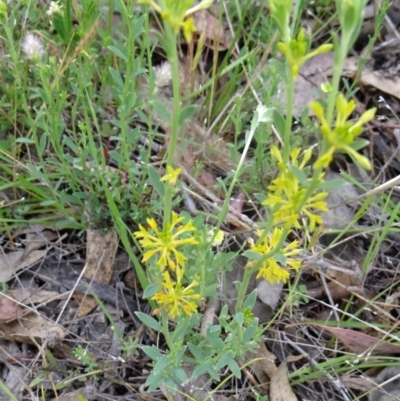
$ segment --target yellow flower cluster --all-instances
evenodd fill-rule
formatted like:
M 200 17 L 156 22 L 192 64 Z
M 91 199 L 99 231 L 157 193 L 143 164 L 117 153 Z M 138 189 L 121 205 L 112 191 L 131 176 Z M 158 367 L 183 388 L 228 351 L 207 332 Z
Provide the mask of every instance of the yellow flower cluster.
M 284 164 L 282 155 L 275 145 L 271 150 L 272 156 L 277 160 L 277 164 L 280 174 L 272 183 L 268 188 L 269 192 L 267 199 L 263 203 L 263 205 L 269 205 L 274 212 L 274 225 L 284 224 L 286 228 L 295 227 L 300 229 L 299 219 L 304 216 L 308 218 L 308 226 L 311 232 L 315 229 L 316 225 L 322 224 L 322 220 L 319 212 L 327 211 L 328 209 L 324 200 L 327 196 L 327 192 L 322 192 L 315 194 L 308 198 L 304 205 L 300 209 L 300 205 L 305 195 L 307 190 L 293 171 L 288 166 Z M 312 148 L 306 151 L 301 162 L 298 162 L 300 152 L 300 148 L 295 148 L 290 155 L 292 167 L 299 171 L 304 169 L 312 154 Z
M 320 46 L 315 50 L 311 52 L 308 52 L 309 43 L 306 39 L 305 33 L 304 29 L 301 29 L 296 39 L 290 39 L 288 43 L 280 42 L 277 45 L 278 50 L 283 54 L 284 54 L 289 64 L 291 69 L 291 73 L 294 78 L 297 78 L 301 66 L 308 60 L 320 54 L 326 53 L 332 50 L 333 46 L 330 44 L 325 44 Z
M 286 282 L 289 277 L 289 272 L 287 268 L 288 266 L 293 269 L 298 270 L 302 263 L 291 257 L 298 254 L 302 251 L 296 247 L 300 246 L 298 240 L 291 242 L 291 243 L 276 253 L 285 261 L 285 267 L 280 266 L 282 262 L 278 262 L 277 257 L 275 256 L 268 258 L 262 262 L 257 275 L 256 278 L 264 278 L 272 283 L 281 281 Z M 280 240 L 282 235 L 283 229 L 275 228 L 272 234 L 267 235 L 264 240 L 257 242 L 255 245 L 253 241 L 250 241 L 250 249 L 262 257 L 268 253 L 276 247 Z M 261 230 L 257 230 L 257 236 L 262 237 L 263 233 Z M 252 261 L 246 267 L 250 267 L 258 262 Z
M 319 157 L 314 166 L 316 168 L 321 167 L 326 168 L 332 160 L 335 151 L 345 152 L 359 162 L 362 167 L 369 170 L 371 169 L 371 165 L 368 159 L 358 153 L 354 147 L 355 138 L 361 134 L 363 130 L 362 126 L 374 118 L 376 112 L 376 108 L 370 109 L 363 113 L 359 119 L 354 123 L 348 120 L 351 115 L 356 108 L 356 104 L 354 100 L 347 101 L 341 92 L 336 99 L 336 121 L 333 129 L 328 125 L 323 108 L 318 102 L 311 102 L 310 107 L 320 122 L 320 131 L 328 143 L 328 149 Z
M 194 287 L 198 286 L 199 282 L 195 279 L 189 286 L 185 286 L 181 283 L 184 274 L 184 270 L 178 266 L 175 271 L 176 275 L 176 282 L 172 280 L 168 271 L 163 272 L 163 278 L 162 289 L 151 298 L 161 306 L 153 312 L 158 315 L 162 310 L 166 311 L 171 319 L 175 319 L 175 317 L 179 316 L 183 313 L 189 316 L 197 312 L 197 305 L 200 300 L 200 295 L 195 293 Z
M 182 279 L 184 275 L 184 264 L 187 258 L 179 249 L 187 245 L 194 245 L 199 242 L 192 236 L 187 237 L 185 234 L 195 231 L 192 221 L 182 225 L 183 217 L 179 217 L 176 213 L 172 212 L 172 221 L 162 230 L 159 229 L 154 219 L 147 219 L 148 229 L 139 224 L 139 231 L 134 232 L 134 235 L 145 250 L 142 261 L 147 262 L 154 256 L 159 257 L 155 265 L 160 268 L 163 278 L 161 285 L 161 290 L 152 297 L 161 306 L 153 313 L 157 313 L 163 310 L 167 311 L 172 320 L 183 312 L 188 315 L 197 312 L 197 303 L 200 299 L 200 295 L 195 293 L 193 287 L 199 284 L 195 279 L 190 285 L 185 287 L 182 283 Z M 167 266 L 176 274 L 176 282 L 172 280 L 169 271 L 164 271 Z
M 156 221 L 152 218 L 147 220 L 148 225 L 155 234 L 151 234 L 146 228 L 139 224 L 139 231 L 134 233 L 135 238 L 139 239 L 139 242 L 146 251 L 143 256 L 142 262 L 146 262 L 154 255 L 158 254 L 159 258 L 156 264 L 162 271 L 167 265 L 171 270 L 175 271 L 177 265 L 182 267 L 187 258 L 177 249 L 183 246 L 192 244 L 196 244 L 199 242 L 193 237 L 181 237 L 185 233 L 195 231 L 195 228 L 190 220 L 186 225 L 180 225 L 184 217 L 179 217 L 176 213 L 172 212 L 172 222 L 166 226 L 164 230 L 159 230 Z
M 169 22 L 173 30 L 177 33 L 181 28 L 187 42 L 191 41 L 193 32 L 196 32 L 196 27 L 192 18 L 186 18 L 190 15 L 197 11 L 208 8 L 212 4 L 213 0 L 204 0 L 197 5 L 192 7 L 194 0 L 166 0 L 158 2 L 154 0 L 139 0 L 139 3 L 151 5 L 161 16 L 164 20 Z

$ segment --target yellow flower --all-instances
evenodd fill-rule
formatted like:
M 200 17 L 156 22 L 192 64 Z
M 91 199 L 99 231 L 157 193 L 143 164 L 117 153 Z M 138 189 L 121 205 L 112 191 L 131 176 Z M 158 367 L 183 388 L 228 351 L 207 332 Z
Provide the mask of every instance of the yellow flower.
M 287 270 L 287 266 L 297 271 L 301 266 L 301 262 L 289 257 L 299 254 L 302 250 L 296 249 L 300 243 L 296 240 L 280 250 L 278 253 L 285 258 L 286 268 L 281 266 L 280 264 L 274 256 L 269 258 L 262 262 L 256 278 L 264 278 L 272 283 L 281 281 L 286 282 L 289 277 L 289 271 Z M 263 241 L 256 244 L 252 243 L 250 245 L 250 249 L 262 257 L 273 249 L 278 243 L 282 235 L 283 229 L 275 228 L 272 234 L 267 235 Z M 257 234 L 260 238 L 263 233 L 261 230 L 257 230 Z M 251 268 L 256 262 L 253 261 L 248 264 Z
M 298 221 L 304 214 L 309 220 L 308 226 L 310 231 L 314 230 L 316 226 L 323 223 L 321 216 L 315 212 L 320 211 L 327 211 L 328 209 L 324 200 L 327 196 L 326 192 L 317 193 L 309 198 L 299 211 L 299 206 L 305 196 L 307 189 L 303 187 L 294 173 L 283 163 L 283 159 L 281 154 L 277 147 L 272 147 L 271 152 L 272 156 L 277 160 L 277 165 L 280 171 L 280 175 L 274 180 L 268 188 L 269 192 L 267 199 L 262 204 L 276 209 L 274 213 L 274 224 L 284 223 L 287 228 L 291 227 L 302 228 Z M 299 162 L 300 148 L 294 148 L 290 155 L 292 165 L 300 170 L 304 170 L 308 161 L 310 160 L 312 153 L 311 147 L 305 152 L 301 162 Z M 321 175 L 318 180 L 322 182 L 323 175 Z
M 155 234 L 150 234 L 148 230 L 141 225 L 139 225 L 139 230 L 134 233 L 135 238 L 140 238 L 139 242 L 146 251 L 143 256 L 142 262 L 147 262 L 154 254 L 159 254 L 159 259 L 156 264 L 160 269 L 164 269 L 168 265 L 170 269 L 174 271 L 177 265 L 182 266 L 187 258 L 177 248 L 187 245 L 194 245 L 199 242 L 194 237 L 184 238 L 180 238 L 182 234 L 196 230 L 191 221 L 185 225 L 178 224 L 184 219 L 173 212 L 172 215 L 172 221 L 162 232 L 158 229 L 156 221 L 153 219 L 147 219 L 147 223 L 154 233 Z
M 167 168 L 167 173 L 162 177 L 160 181 L 164 181 L 169 182 L 170 185 L 174 186 L 176 183 L 179 176 L 183 170 L 183 168 L 178 168 L 174 169 L 173 167 L 168 165 Z
M 152 313 L 157 314 L 162 310 L 167 311 L 171 319 L 175 319 L 176 316 L 180 316 L 183 313 L 189 316 L 197 312 L 198 303 L 201 299 L 199 294 L 196 294 L 193 288 L 199 285 L 198 281 L 194 280 L 189 286 L 185 287 L 182 285 L 181 281 L 183 277 L 183 269 L 176 267 L 176 282 L 172 281 L 170 275 L 167 271 L 163 273 L 164 280 L 162 283 L 162 290 L 156 293 L 151 299 L 155 301 L 159 304 L 159 308 Z
M 191 41 L 193 32 L 196 32 L 196 27 L 192 18 L 186 18 L 190 15 L 200 10 L 208 8 L 213 2 L 213 0 L 204 0 L 197 5 L 193 6 L 194 0 L 166 0 L 162 2 L 153 0 L 139 0 L 139 3 L 150 4 L 159 14 L 160 12 L 162 18 L 169 23 L 173 30 L 178 33 L 181 28 L 186 39 L 189 43 Z
M 212 229 L 208 231 L 207 236 L 207 241 L 210 242 L 212 241 L 212 246 L 217 246 L 221 245 L 224 239 L 224 232 L 221 230 L 216 231 L 215 229 Z
M 327 192 L 322 192 L 310 197 L 300 211 L 297 211 L 299 205 L 306 193 L 306 188 L 302 188 L 295 191 L 287 191 L 287 196 L 286 198 L 280 195 L 269 194 L 267 200 L 262 203 L 265 205 L 269 205 L 273 209 L 276 205 L 280 206 L 274 214 L 274 224 L 284 223 L 286 227 L 302 228 L 298 220 L 303 215 L 309 218 L 308 227 L 310 232 L 314 231 L 316 226 L 324 223 L 321 217 L 316 211 L 323 212 L 328 211 L 326 203 L 324 200 L 327 196 Z M 293 186 L 295 189 L 298 185 L 298 181 L 294 181 Z
M 193 18 L 187 18 L 181 25 L 185 39 L 188 43 L 190 43 L 192 39 L 193 35 L 193 33 L 197 31 L 197 29 L 194 23 L 194 22 Z
M 297 39 L 290 39 L 289 43 L 279 42 L 277 45 L 278 50 L 283 54 L 284 54 L 291 68 L 291 71 L 293 78 L 297 78 L 301 66 L 308 60 L 317 55 L 325 53 L 331 51 L 333 46 L 330 44 L 325 44 L 320 46 L 315 50 L 308 53 L 308 42 L 306 38 L 304 29 L 301 29 L 298 34 Z
M 292 185 L 293 183 L 298 181 L 296 177 L 293 172 L 291 172 L 283 162 L 283 158 L 281 153 L 277 147 L 273 146 L 270 151 L 272 156 L 277 160 L 277 166 L 280 171 L 280 176 L 271 183 L 274 184 L 268 187 L 269 191 L 274 191 L 278 193 L 282 193 L 284 188 Z M 300 153 L 300 148 L 294 148 L 290 154 L 291 164 L 299 169 L 303 170 L 310 159 L 312 155 L 312 148 L 310 148 L 305 152 L 302 160 L 300 165 L 298 161 Z M 297 187 L 293 189 L 297 191 Z
M 357 105 L 354 100 L 347 101 L 342 94 L 338 94 L 336 101 L 336 120 L 334 130 L 328 124 L 322 106 L 317 102 L 311 102 L 310 107 L 320 122 L 320 129 L 321 133 L 328 142 L 328 149 L 319 157 L 314 166 L 316 168 L 326 168 L 332 160 L 334 152 L 338 151 L 347 153 L 360 163 L 360 165 L 366 169 L 371 169 L 370 161 L 365 157 L 359 154 L 352 146 L 355 138 L 361 134 L 363 130 L 362 126 L 374 118 L 376 112 L 376 108 L 370 109 L 363 113 L 359 119 L 354 123 L 348 120 Z

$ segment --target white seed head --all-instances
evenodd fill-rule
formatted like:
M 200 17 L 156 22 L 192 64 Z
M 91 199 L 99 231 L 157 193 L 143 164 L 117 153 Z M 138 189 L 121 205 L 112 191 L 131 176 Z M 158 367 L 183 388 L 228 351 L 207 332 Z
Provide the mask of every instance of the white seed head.
M 155 77 L 155 83 L 157 87 L 164 87 L 170 85 L 172 81 L 172 77 L 171 66 L 169 62 L 163 62 L 158 66 L 154 67 Z
M 22 49 L 25 54 L 25 56 L 29 59 L 37 62 L 38 61 L 44 56 L 45 52 L 45 50 L 41 40 L 38 36 L 34 34 L 28 33 L 24 38 L 21 45 Z

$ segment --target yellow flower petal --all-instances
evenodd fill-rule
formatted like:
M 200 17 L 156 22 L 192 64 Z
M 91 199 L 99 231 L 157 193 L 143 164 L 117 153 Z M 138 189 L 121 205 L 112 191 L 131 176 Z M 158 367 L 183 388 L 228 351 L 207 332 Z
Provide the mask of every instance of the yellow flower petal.
M 168 171 L 167 172 L 160 180 L 160 181 L 164 181 L 169 183 L 171 185 L 175 185 L 179 176 L 183 170 L 184 169 L 180 167 L 175 169 L 171 166 L 168 165 L 166 169 Z
M 173 272 L 177 266 L 182 266 L 187 259 L 180 249 L 188 245 L 196 245 L 198 242 L 191 233 L 195 228 L 191 221 L 185 225 L 180 224 L 184 217 L 179 217 L 176 213 L 172 213 L 172 222 L 164 230 L 160 231 L 154 219 L 148 219 L 147 222 L 153 234 L 139 224 L 139 231 L 134 232 L 134 236 L 139 239 L 139 242 L 145 251 L 142 260 L 144 263 L 157 254 L 159 258 L 156 264 L 160 269 L 164 269 L 167 265 Z M 183 234 L 189 234 L 190 236 L 183 237 Z
M 167 272 L 163 273 L 164 280 L 161 285 L 161 288 L 151 299 L 157 302 L 160 307 L 153 312 L 153 314 L 159 313 L 164 310 L 169 314 L 170 318 L 174 320 L 178 316 L 185 314 L 189 316 L 197 312 L 198 303 L 201 299 L 200 295 L 195 293 L 194 288 L 198 286 L 198 283 L 195 279 L 189 286 L 184 286 L 182 283 L 184 272 L 180 267 L 176 267 L 176 281 L 171 280 L 171 275 Z
M 286 267 L 280 266 L 277 260 L 273 257 L 263 260 L 257 274 L 256 278 L 264 278 L 272 283 L 281 281 L 286 282 L 289 276 L 289 271 L 287 270 L 287 266 L 297 269 L 301 266 L 301 262 L 287 257 L 296 255 L 302 251 L 297 249 L 298 241 L 293 241 L 278 252 L 282 255 L 286 257 Z M 273 232 L 265 237 L 261 242 L 250 244 L 250 249 L 262 257 L 274 249 L 279 242 L 283 233 L 283 229 L 278 228 L 274 228 Z M 262 231 L 257 229 L 257 235 L 262 238 Z M 257 262 L 250 262 L 250 266 L 255 264 Z

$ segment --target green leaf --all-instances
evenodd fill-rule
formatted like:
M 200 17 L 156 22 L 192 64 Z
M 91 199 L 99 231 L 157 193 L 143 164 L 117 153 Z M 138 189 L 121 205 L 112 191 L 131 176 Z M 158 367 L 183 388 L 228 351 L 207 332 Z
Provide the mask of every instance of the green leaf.
M 120 155 L 117 150 L 113 150 L 109 151 L 109 156 L 116 162 L 120 164 L 125 164 L 126 162 L 125 158 Z
M 154 284 L 150 284 L 145 290 L 143 294 L 143 298 L 150 298 L 156 293 L 158 289 L 158 285 Z
M 108 46 L 108 49 L 112 52 L 118 57 L 124 60 L 124 61 L 128 61 L 127 55 L 122 52 L 121 50 L 114 46 Z
M 111 67 L 109 67 L 109 71 L 112 78 L 115 84 L 121 89 L 124 87 L 124 82 L 120 75 L 118 71 Z
M 243 342 L 246 344 L 253 340 L 256 330 L 257 326 L 254 324 L 252 324 L 244 330 L 243 335 Z
M 213 335 L 208 335 L 207 338 L 208 340 L 212 346 L 218 349 L 222 348 L 224 346 L 224 342 L 219 336 L 219 334 L 215 334 Z
M 216 296 L 217 294 L 217 290 L 220 286 L 220 284 L 213 284 L 211 285 L 206 287 L 204 291 L 204 295 L 205 297 L 209 297 Z M 207 278 L 210 278 L 209 274 L 208 276 L 207 274 Z
M 50 206 L 55 204 L 57 202 L 54 200 L 46 200 L 42 202 L 39 204 L 42 206 Z
M 214 325 L 210 327 L 208 328 L 210 329 L 208 329 L 210 333 L 215 333 L 220 332 L 221 328 L 219 325 Z
M 155 375 L 154 372 L 151 372 L 146 381 L 145 385 L 148 386 L 149 386 L 147 391 L 150 392 L 154 391 L 155 390 L 160 386 L 163 381 L 163 376 L 164 375 L 160 374 Z
M 68 136 L 64 136 L 63 141 L 64 144 L 70 148 L 73 152 L 78 153 L 79 151 L 79 149 L 73 141 Z
M 254 289 L 248 296 L 245 301 L 243 307 L 244 309 L 247 308 L 251 310 L 252 310 L 255 304 L 257 297 L 257 289 Z
M 41 151 L 41 153 L 44 153 L 45 150 L 47 145 L 47 135 L 45 135 L 43 134 L 40 139 L 39 146 L 39 147 Z
M 267 198 L 268 197 L 264 194 L 266 193 L 254 193 L 255 198 L 261 203 L 265 201 Z
M 183 125 L 184 121 L 192 117 L 196 111 L 197 107 L 198 106 L 192 105 L 188 105 L 190 106 L 187 106 L 180 111 L 179 120 L 179 126 Z
M 285 129 L 285 120 L 281 113 L 274 109 L 273 114 L 273 119 L 275 126 L 279 133 L 283 136 Z
M 135 23 L 133 24 L 132 37 L 132 41 L 136 41 L 138 38 L 142 33 L 144 29 L 144 22 L 147 17 L 145 12 L 144 14 L 139 17 L 140 18 L 135 17 Z
M 240 325 L 242 325 L 244 320 L 244 314 L 241 312 L 237 312 L 234 316 L 234 320 Z
M 169 124 L 171 123 L 171 117 L 170 113 L 166 108 L 163 103 L 157 100 L 155 100 L 152 102 L 155 110 L 164 121 Z
M 65 44 L 67 44 L 69 39 L 64 24 L 63 16 L 59 13 L 54 13 L 53 16 L 53 24 L 57 32 Z
M 186 317 L 181 320 L 175 328 L 173 333 L 172 336 L 172 340 L 175 344 L 179 342 L 183 342 L 186 334 L 190 328 L 191 326 L 191 319 L 190 317 Z M 185 348 L 184 346 L 183 349 Z
M 20 137 L 15 140 L 15 142 L 20 143 L 30 144 L 34 144 L 34 140 L 30 138 Z
M 234 283 L 236 291 L 239 293 L 241 289 L 242 283 L 241 281 L 235 281 Z
M 356 151 L 364 148 L 368 145 L 369 145 L 370 141 L 369 141 L 365 139 L 358 139 L 354 141 L 350 144 L 350 147 Z
M 344 185 L 348 185 L 349 183 L 349 182 L 343 179 L 336 179 L 334 180 L 329 180 L 324 182 L 320 185 L 319 185 L 318 189 L 323 190 L 330 190 Z
M 48 374 L 44 372 L 42 372 L 30 382 L 29 387 L 32 388 L 36 387 L 39 384 L 48 379 Z
M 229 352 L 227 353 L 221 357 L 216 366 L 216 369 L 219 370 L 223 368 L 228 365 L 229 362 L 232 358 L 232 354 L 233 353 Z
M 141 346 L 142 351 L 154 361 L 158 361 L 162 356 L 162 355 L 158 349 L 158 348 L 153 345 L 154 346 Z
M 163 356 L 157 360 L 157 362 L 153 370 L 154 374 L 156 375 L 162 372 L 168 365 L 170 361 L 169 362 L 169 357 L 166 355 Z
M 304 171 L 293 165 L 289 165 L 289 170 L 294 174 L 297 179 L 302 185 L 303 187 L 307 188 L 309 184 L 309 183 L 305 174 Z
M 220 381 L 220 378 L 217 372 L 212 365 L 210 361 L 206 361 L 200 365 L 195 368 L 192 374 L 193 379 L 198 377 L 203 374 L 208 373 L 212 378 L 218 382 Z
M 276 253 L 273 257 L 283 266 L 287 265 L 286 264 L 286 258 L 284 254 L 277 252 L 279 253 Z
M 213 366 L 209 366 L 207 370 L 207 372 L 216 382 L 220 382 L 220 377 L 217 371 Z
M 183 369 L 179 367 L 175 367 L 173 371 L 173 375 L 176 380 L 176 382 L 180 385 L 186 382 L 187 382 L 188 378 L 187 375 Z
M 148 72 L 148 70 L 144 68 L 138 68 L 138 69 L 132 72 L 131 77 L 131 78 L 135 78 L 136 76 L 144 74 Z
M 160 176 L 157 170 L 151 165 L 149 165 L 148 168 L 148 173 L 150 181 L 153 186 L 157 192 L 161 197 L 164 197 L 165 190 L 164 185 L 160 180 Z
M 141 312 L 135 312 L 135 315 L 147 326 L 152 329 L 157 331 L 161 331 L 162 330 L 161 326 L 158 321 L 146 314 Z
M 165 36 L 160 32 L 162 31 L 157 30 L 153 30 L 150 32 L 154 33 L 161 45 L 161 48 L 166 49 L 168 49 L 170 45 L 167 41 Z M 156 46 L 156 44 L 152 45 L 155 46 Z
M 195 359 L 200 360 L 204 357 L 203 356 L 199 348 L 195 345 L 191 343 L 189 343 L 187 344 L 190 351 L 194 357 Z
M 167 389 L 169 393 L 174 396 L 176 393 L 177 387 L 172 378 L 167 378 L 166 380 L 165 378 L 163 384 L 166 389 Z
M 243 253 L 243 256 L 251 260 L 258 261 L 259 261 L 264 257 L 261 254 L 253 251 L 248 250 Z
M 224 305 L 221 310 L 220 313 L 219 318 L 227 318 L 228 314 L 228 306 L 226 305 Z
M 232 358 L 230 359 L 229 359 L 227 364 L 232 373 L 238 378 L 240 379 L 241 375 L 241 371 L 239 366 L 237 362 Z
M 199 376 L 205 374 L 211 366 L 212 369 L 212 366 L 210 362 L 208 361 L 205 362 L 197 366 L 194 370 L 192 374 L 192 380 L 193 380 Z

